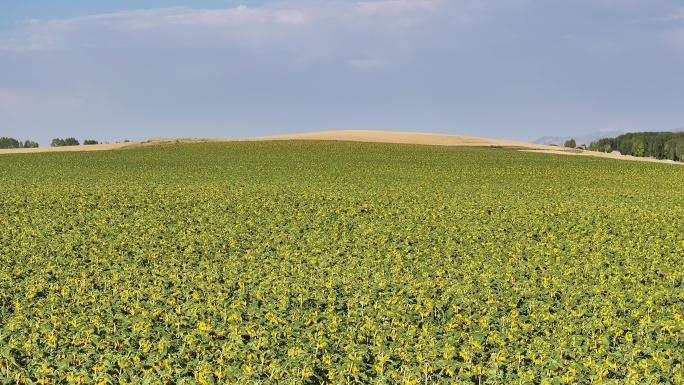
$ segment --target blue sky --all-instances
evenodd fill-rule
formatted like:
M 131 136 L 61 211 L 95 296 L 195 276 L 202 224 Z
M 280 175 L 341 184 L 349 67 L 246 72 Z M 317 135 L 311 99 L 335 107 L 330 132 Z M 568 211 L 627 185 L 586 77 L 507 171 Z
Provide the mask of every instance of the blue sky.
M 443 133 L 531 141 L 541 136 L 606 131 L 658 131 L 684 127 L 684 4 L 679 0 L 401 0 L 165 1 L 22 0 L 0 2 L 0 135 L 47 144 L 54 138 L 76 137 L 110 142 L 165 137 L 203 137 L 232 138 L 338 129 L 373 129 Z

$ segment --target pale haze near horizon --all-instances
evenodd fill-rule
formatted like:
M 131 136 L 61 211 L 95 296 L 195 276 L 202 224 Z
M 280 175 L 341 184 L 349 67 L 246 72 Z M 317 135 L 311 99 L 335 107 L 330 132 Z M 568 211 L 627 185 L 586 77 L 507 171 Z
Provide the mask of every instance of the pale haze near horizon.
M 107 142 L 182 137 L 235 138 L 342 129 L 363 129 L 426 132 L 531 141 L 541 136 L 591 133 L 598 131 L 663 131 L 684 127 L 684 2 L 667 0 L 506 0 L 264 1 L 122 1 L 112 2 L 35 0 L 0 3 L 0 135 L 35 141 L 47 147 L 52 138 L 92 139 Z

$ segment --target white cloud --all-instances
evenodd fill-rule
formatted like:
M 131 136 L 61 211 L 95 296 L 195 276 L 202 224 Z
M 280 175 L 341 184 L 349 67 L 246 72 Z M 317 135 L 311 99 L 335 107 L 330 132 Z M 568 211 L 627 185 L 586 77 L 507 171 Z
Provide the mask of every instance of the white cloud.
M 456 44 L 458 28 L 464 28 L 487 18 L 482 16 L 492 11 L 502 0 L 398 0 L 364 1 L 332 0 L 324 2 L 305 0 L 275 1 L 262 6 L 241 6 L 216 9 L 199 9 L 187 7 L 144 9 L 83 16 L 65 19 L 29 20 L 20 23 L 8 34 L 0 35 L 0 51 L 75 51 L 95 49 L 137 50 L 143 52 L 154 46 L 178 52 L 188 49 L 205 53 L 214 51 L 240 59 L 246 51 L 273 58 L 289 66 L 306 67 L 318 62 L 335 62 L 357 70 L 380 69 L 418 55 L 420 51 L 444 42 L 444 36 L 449 36 L 449 45 Z M 368 51 L 377 55 L 368 58 Z M 508 0 L 513 2 L 526 0 Z
M 198 9 L 182 7 L 137 10 L 85 16 L 67 19 L 41 20 L 27 20 L 9 37 L 0 40 L 0 49 L 15 50 L 77 49 L 86 47 L 119 45 L 152 38 L 184 42 L 217 44 L 217 42 L 237 44 L 280 44 L 290 38 L 298 38 L 302 34 L 309 34 L 314 30 L 320 33 L 335 29 L 340 33 L 365 25 L 380 28 L 390 25 L 397 27 L 411 27 L 423 21 L 425 17 L 436 14 L 441 8 L 436 0 L 386 0 L 382 1 L 352 3 L 344 2 L 331 2 L 324 5 L 318 4 L 277 3 L 258 7 L 239 6 L 234 8 L 214 9 Z
M 24 23 L 22 28 L 11 38 L 0 40 L 0 48 L 7 50 L 28 50 L 73 49 L 97 46 L 109 46 L 113 40 L 124 45 L 147 40 L 153 37 L 187 42 L 187 38 L 180 38 L 188 32 L 199 41 L 198 32 L 206 33 L 221 30 L 227 33 L 234 32 L 233 36 L 238 40 L 242 34 L 262 35 L 270 27 L 273 31 L 282 26 L 301 24 L 306 22 L 306 14 L 296 10 L 273 10 L 262 8 L 249 8 L 244 5 L 235 8 L 212 10 L 178 7 L 129 11 L 115 13 L 91 15 L 68 19 L 42 20 L 29 20 Z

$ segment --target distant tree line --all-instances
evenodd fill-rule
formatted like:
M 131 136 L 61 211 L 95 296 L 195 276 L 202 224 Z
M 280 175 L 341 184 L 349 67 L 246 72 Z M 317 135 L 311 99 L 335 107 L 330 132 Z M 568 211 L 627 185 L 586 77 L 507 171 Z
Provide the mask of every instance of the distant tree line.
M 0 137 L 0 148 L 3 149 L 27 148 L 36 148 L 39 146 L 38 143 L 30 140 L 27 140 L 23 142 L 16 140 L 18 139 L 7 137 Z
M 0 137 L 0 149 L 9 149 L 32 148 L 37 148 L 40 146 L 37 142 L 30 140 L 23 141 L 23 142 L 11 137 Z M 52 140 L 51 147 L 74 146 L 80 145 L 80 142 L 76 139 L 72 137 L 64 139 L 56 138 Z M 96 140 L 86 139 L 83 143 L 85 145 L 92 145 L 101 144 Z
M 603 152 L 611 152 L 616 150 L 625 155 L 630 155 L 640 157 L 653 157 L 659 159 L 668 159 L 678 161 L 684 161 L 684 132 L 641 132 L 639 133 L 629 133 L 618 136 L 614 138 L 604 138 L 592 143 L 588 149 Z
M 51 143 L 51 147 L 75 146 L 81 145 L 80 144 L 80 142 L 76 139 L 72 137 L 64 139 L 57 138 L 53 139 Z M 91 145 L 98 144 L 100 143 L 96 140 L 91 140 L 87 139 L 82 143 L 85 145 Z
M 51 147 L 77 146 L 81 143 L 76 139 L 72 137 L 69 138 L 63 139 L 57 138 L 53 139 L 51 143 Z

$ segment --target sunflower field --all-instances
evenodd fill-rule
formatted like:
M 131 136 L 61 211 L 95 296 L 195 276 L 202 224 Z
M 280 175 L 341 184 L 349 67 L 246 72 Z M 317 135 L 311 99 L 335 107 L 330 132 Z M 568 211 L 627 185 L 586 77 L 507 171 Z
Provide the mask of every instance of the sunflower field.
M 684 168 L 674 165 L 521 152 L 506 149 L 305 141 L 170 144 L 111 151 L 0 155 L 0 383 L 41 384 L 220 384 L 227 383 L 264 384 L 676 384 L 684 382 Z

